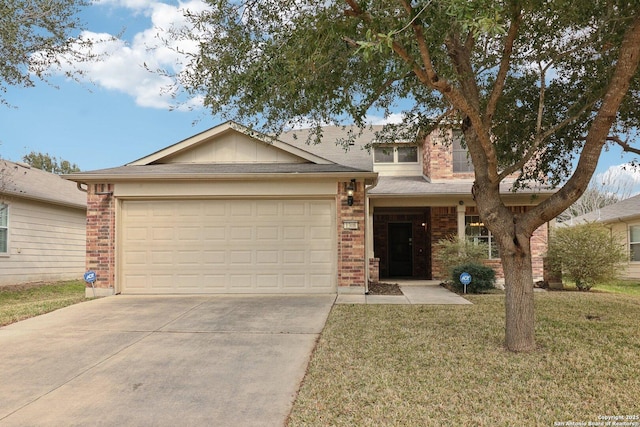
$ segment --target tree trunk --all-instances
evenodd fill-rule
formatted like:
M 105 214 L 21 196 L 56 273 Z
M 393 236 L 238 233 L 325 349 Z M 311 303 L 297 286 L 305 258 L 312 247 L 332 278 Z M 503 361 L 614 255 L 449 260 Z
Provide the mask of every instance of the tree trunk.
M 505 280 L 506 300 L 505 304 L 506 312 L 506 337 L 505 344 L 508 350 L 516 352 L 527 352 L 532 351 L 536 348 L 535 337 L 535 323 L 532 266 L 530 244 L 530 240 L 526 244 L 522 244 L 517 251 L 508 251 L 501 257 Z

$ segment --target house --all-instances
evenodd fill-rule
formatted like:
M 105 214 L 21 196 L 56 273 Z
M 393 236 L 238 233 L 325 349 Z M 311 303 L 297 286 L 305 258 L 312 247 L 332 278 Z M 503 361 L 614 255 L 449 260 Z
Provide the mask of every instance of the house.
M 445 274 L 432 256 L 438 241 L 454 234 L 493 244 L 491 236 L 480 220 L 470 193 L 473 173 L 458 139 L 451 147 L 432 134 L 423 140 L 376 146 L 375 127 L 359 135 L 348 153 L 337 143 L 346 131 L 340 127 L 324 127 L 322 144 L 306 145 L 306 130 L 290 132 L 273 139 L 230 121 L 121 167 L 67 175 L 88 191 L 87 266 L 97 272 L 96 290 L 101 293 L 363 293 L 369 281 L 390 278 L 443 279 Z M 545 198 L 544 194 L 510 193 L 505 185 L 505 200 L 517 211 L 524 211 Z M 542 277 L 542 255 L 546 249 L 547 227 L 543 225 L 534 236 L 534 276 Z M 492 244 L 489 264 L 500 270 L 499 255 Z M 372 151 L 362 148 L 373 143 Z
M 82 278 L 85 266 L 86 226 L 86 195 L 78 190 L 75 183 L 66 180 L 57 175 L 33 168 L 26 164 L 0 160 L 0 285 L 39 281 L 77 279 Z
M 623 278 L 631 280 L 640 280 L 640 195 L 636 195 L 611 205 L 606 206 L 589 213 L 574 218 L 562 225 L 572 225 L 591 222 L 598 222 L 604 224 L 611 229 L 611 233 L 625 248 L 628 254 L 628 263 L 622 273 Z

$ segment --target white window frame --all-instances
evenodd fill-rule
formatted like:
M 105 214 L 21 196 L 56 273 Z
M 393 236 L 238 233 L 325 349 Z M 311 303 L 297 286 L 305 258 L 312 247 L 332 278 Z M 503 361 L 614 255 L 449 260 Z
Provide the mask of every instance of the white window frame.
M 382 165 L 385 164 L 389 165 L 393 164 L 406 165 L 414 164 L 419 164 L 420 160 L 420 151 L 418 146 L 412 145 L 379 145 L 373 147 L 373 158 L 374 164 Z M 409 162 L 399 162 L 398 149 L 401 148 L 414 148 L 416 153 L 416 160 Z M 390 161 L 378 161 L 376 158 L 376 151 L 378 150 L 388 151 L 390 155 L 391 153 L 394 160 Z
M 632 249 L 634 245 L 638 247 L 638 251 L 639 257 L 640 258 L 640 240 L 636 241 L 632 240 L 634 234 L 632 230 L 633 228 L 637 228 L 640 229 L 640 224 L 635 224 L 637 225 L 629 225 L 628 230 L 629 228 L 629 240 L 628 238 L 629 246 L 629 261 L 632 262 L 640 262 L 640 259 L 634 261 L 633 256 L 634 252 Z M 639 236 L 637 237 L 640 237 L 640 233 L 639 231 Z
M 500 259 L 496 243 L 492 235 L 492 234 L 480 220 L 479 215 L 467 214 L 465 217 L 465 238 L 468 239 L 474 243 L 484 242 L 488 244 L 488 259 L 494 260 L 495 259 Z M 485 235 L 481 234 L 477 235 L 473 235 L 467 234 L 467 228 L 470 223 L 475 227 L 481 227 L 485 229 L 487 234 Z
M 0 256 L 9 256 L 9 205 L 0 201 L 0 217 L 4 216 L 6 220 L 6 224 L 4 226 L 0 221 L 0 231 L 5 233 L 5 240 L 6 248 L 0 248 Z

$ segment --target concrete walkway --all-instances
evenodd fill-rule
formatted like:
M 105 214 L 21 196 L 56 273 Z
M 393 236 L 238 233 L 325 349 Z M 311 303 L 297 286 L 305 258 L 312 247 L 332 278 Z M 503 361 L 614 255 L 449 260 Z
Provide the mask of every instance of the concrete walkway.
M 439 285 L 440 281 L 414 280 L 392 280 L 391 283 L 398 283 L 404 295 L 356 295 L 342 294 L 337 297 L 336 304 L 411 304 L 434 305 L 452 305 L 473 304 L 459 295 L 452 292 Z

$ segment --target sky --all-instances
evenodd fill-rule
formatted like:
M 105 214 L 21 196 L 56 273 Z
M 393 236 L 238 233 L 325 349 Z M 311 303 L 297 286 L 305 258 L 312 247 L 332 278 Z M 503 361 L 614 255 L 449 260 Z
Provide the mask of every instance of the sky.
M 222 118 L 213 116 L 202 107 L 199 99 L 184 100 L 190 108 L 171 108 L 175 103 L 166 92 L 168 82 L 165 77 L 147 71 L 143 65 L 179 70 L 184 62 L 180 55 L 161 46 L 158 37 L 173 25 L 180 25 L 185 22 L 181 9 L 201 10 L 204 6 L 201 0 L 187 0 L 180 2 L 169 0 L 98 0 L 81 12 L 81 18 L 86 24 L 87 36 L 105 41 L 99 44 L 97 49 L 106 55 L 103 61 L 82 65 L 86 80 L 79 82 L 65 78 L 61 75 L 53 77 L 50 83 L 38 82 L 33 88 L 11 87 L 4 96 L 12 107 L 0 106 L 0 158 L 17 161 L 33 150 L 75 163 L 84 171 L 121 166 L 222 123 Z M 623 156 L 621 150 L 615 148 L 602 154 L 596 173 L 613 175 L 636 182 L 640 191 L 640 172 L 634 173 L 620 166 L 631 160 L 634 156 Z M 384 119 L 372 116 L 369 120 L 378 125 Z M 182 49 L 190 50 L 193 46 L 183 45 Z

